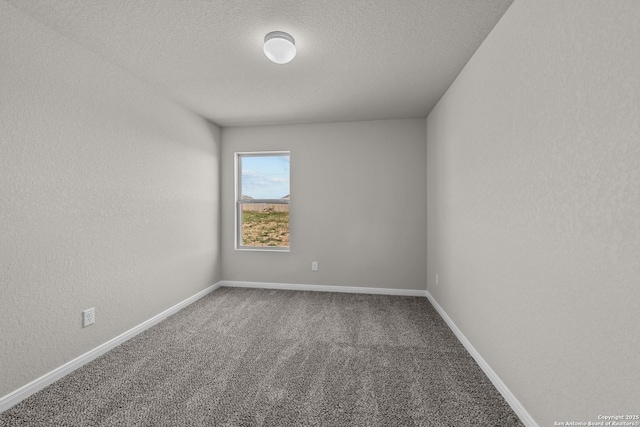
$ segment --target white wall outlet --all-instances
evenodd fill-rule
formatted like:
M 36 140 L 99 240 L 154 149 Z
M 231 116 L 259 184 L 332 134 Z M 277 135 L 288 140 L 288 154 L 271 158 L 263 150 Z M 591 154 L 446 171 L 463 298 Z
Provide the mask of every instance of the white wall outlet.
M 311 266 L 312 271 L 318 271 L 318 262 L 312 262 L 312 268 Z
M 94 309 L 93 307 L 83 311 L 83 328 L 95 323 L 95 307 Z
M 439 286 L 439 275 L 437 274 L 435 274 L 435 282 L 436 286 Z

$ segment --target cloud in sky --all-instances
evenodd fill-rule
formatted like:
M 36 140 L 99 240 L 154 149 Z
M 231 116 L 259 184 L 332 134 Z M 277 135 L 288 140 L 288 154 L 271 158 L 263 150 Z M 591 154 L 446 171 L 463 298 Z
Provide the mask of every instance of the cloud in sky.
M 243 156 L 241 162 L 242 195 L 250 196 L 255 199 L 278 199 L 290 194 L 290 159 L 288 155 L 280 155 L 276 156 Z

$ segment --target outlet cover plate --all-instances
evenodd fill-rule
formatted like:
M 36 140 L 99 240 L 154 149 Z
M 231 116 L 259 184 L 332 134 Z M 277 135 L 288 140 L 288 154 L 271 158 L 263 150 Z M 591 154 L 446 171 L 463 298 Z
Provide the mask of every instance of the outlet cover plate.
M 95 323 L 95 307 L 94 309 L 93 307 L 83 311 L 83 328 L 89 326 L 94 323 Z

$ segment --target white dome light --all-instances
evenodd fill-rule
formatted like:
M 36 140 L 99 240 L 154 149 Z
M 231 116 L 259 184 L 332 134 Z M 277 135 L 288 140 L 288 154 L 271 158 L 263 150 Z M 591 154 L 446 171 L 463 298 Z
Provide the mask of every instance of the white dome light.
M 295 41 L 292 36 L 284 32 L 279 31 L 275 31 L 266 35 L 263 50 L 266 56 L 272 61 L 277 64 L 285 64 L 291 61 L 296 55 Z

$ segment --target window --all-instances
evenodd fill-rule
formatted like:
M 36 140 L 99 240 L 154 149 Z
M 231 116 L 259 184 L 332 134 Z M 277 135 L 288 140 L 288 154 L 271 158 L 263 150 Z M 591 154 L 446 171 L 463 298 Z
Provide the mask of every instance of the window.
M 236 249 L 256 250 L 288 251 L 290 247 L 290 152 L 253 152 L 251 153 L 236 153 Z

